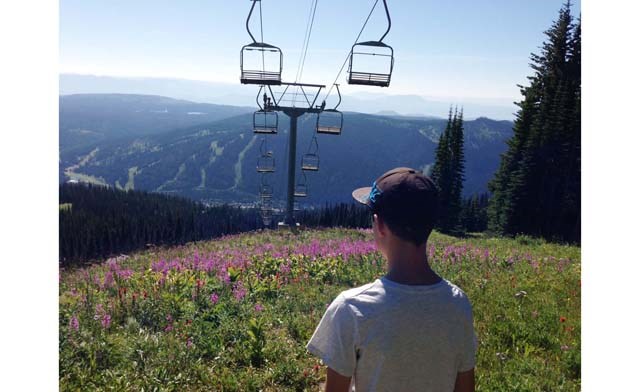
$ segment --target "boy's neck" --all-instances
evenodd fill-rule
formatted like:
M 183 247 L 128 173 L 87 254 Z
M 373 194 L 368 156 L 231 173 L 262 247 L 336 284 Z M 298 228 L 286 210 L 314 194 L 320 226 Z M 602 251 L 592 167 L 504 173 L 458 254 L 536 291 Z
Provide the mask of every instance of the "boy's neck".
M 428 262 L 426 251 L 426 244 L 416 248 L 410 249 L 404 247 L 400 247 L 389 251 L 388 258 L 389 269 L 386 275 L 386 278 L 400 284 L 413 285 L 428 285 L 438 283 L 441 279 L 431 268 Z

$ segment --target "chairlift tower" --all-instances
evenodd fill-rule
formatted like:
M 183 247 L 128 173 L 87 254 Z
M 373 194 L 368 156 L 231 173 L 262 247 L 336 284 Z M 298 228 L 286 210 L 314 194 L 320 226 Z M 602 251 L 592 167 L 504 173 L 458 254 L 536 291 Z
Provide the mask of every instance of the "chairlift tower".
M 282 81 L 283 57 L 282 51 L 276 46 L 263 42 L 262 31 L 262 15 L 261 0 L 252 0 L 252 6 L 246 21 L 246 29 L 253 42 L 243 46 L 240 53 L 241 83 L 260 86 L 256 99 L 259 110 L 254 113 L 254 134 L 277 134 L 279 112 L 289 117 L 288 173 L 286 209 L 283 221 L 278 223 L 278 227 L 287 227 L 296 232 L 298 225 L 295 221 L 294 212 L 298 209 L 294 197 L 307 197 L 306 175 L 304 171 L 319 171 L 319 159 L 317 155 L 317 140 L 314 134 L 315 152 L 302 155 L 301 166 L 304 182 L 296 184 L 295 176 L 296 164 L 297 130 L 298 118 L 308 113 L 316 114 L 315 134 L 341 135 L 343 123 L 343 113 L 337 110 L 342 100 L 338 85 L 334 82 L 322 103 L 317 106 L 318 96 L 325 85 L 317 84 L 298 83 L 297 79 L 292 83 Z M 389 86 L 393 65 L 393 49 L 382 41 L 392 27 L 386 0 L 383 1 L 388 21 L 387 30 L 378 41 L 357 42 L 377 3 L 375 3 L 347 58 L 349 60 L 348 83 L 384 87 Z M 260 190 L 260 197 L 262 202 L 261 214 L 266 226 L 272 210 L 271 202 L 273 191 L 265 181 L 264 173 L 272 173 L 275 169 L 275 161 L 270 153 L 260 151 L 264 154 L 258 160 L 257 171 L 263 174 Z M 260 3 L 261 42 L 256 41 L 248 25 L 256 3 Z M 333 108 L 325 109 L 326 99 L 333 89 L 335 85 L 339 101 Z M 361 60 L 382 59 L 382 67 L 370 69 L 370 65 L 360 68 Z M 312 18 L 306 39 L 306 46 L 313 22 Z M 284 89 L 274 93 L 274 89 Z
M 296 167 L 297 141 L 298 118 L 308 113 L 317 114 L 323 112 L 323 105 L 315 105 L 320 92 L 325 86 L 317 84 L 295 83 L 281 82 L 281 86 L 284 86 L 284 91 L 275 94 L 271 85 L 265 85 L 264 88 L 271 100 L 272 104 L 260 109 L 272 112 L 280 112 L 289 117 L 288 161 L 287 174 L 287 195 L 285 215 L 283 221 L 278 223 L 278 227 L 287 227 L 295 231 L 297 227 L 294 215 L 294 203 L 296 195 L 296 181 L 295 177 Z M 303 102 L 299 107 L 295 102 Z M 260 95 L 263 90 L 262 87 L 257 95 Z M 311 90 L 314 90 L 315 94 L 311 95 Z M 295 97 L 292 99 L 286 99 L 291 96 Z M 284 102 L 290 102 L 289 106 Z

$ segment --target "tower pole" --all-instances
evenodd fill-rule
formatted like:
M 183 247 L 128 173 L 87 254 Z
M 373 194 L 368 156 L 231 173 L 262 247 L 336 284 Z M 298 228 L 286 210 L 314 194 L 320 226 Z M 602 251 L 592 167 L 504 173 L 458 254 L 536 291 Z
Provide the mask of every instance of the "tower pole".
M 296 111 L 288 111 L 284 112 L 290 117 L 289 144 L 288 169 L 287 198 L 286 211 L 283 224 L 290 227 L 294 231 L 296 227 L 296 224 L 293 213 L 294 201 L 295 176 L 296 162 L 297 129 L 297 121 L 300 114 Z

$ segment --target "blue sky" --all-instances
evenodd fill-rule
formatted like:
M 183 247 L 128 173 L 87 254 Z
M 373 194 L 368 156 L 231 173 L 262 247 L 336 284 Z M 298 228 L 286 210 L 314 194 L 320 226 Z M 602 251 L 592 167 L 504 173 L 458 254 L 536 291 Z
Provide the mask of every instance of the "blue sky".
M 526 76 L 530 74 L 529 53 L 537 51 L 545 37 L 543 33 L 556 18 L 563 0 L 460 0 L 456 1 L 416 0 L 388 0 L 393 26 L 384 41 L 394 47 L 396 59 L 391 87 L 385 88 L 346 86 L 344 73 L 339 79 L 343 92 L 350 93 L 361 91 L 392 94 L 417 94 L 425 97 L 455 101 L 473 101 L 508 105 L 521 97 L 516 84 L 526 83 Z M 251 2 L 244 0 L 181 1 L 115 0 L 106 1 L 60 0 L 60 72 L 117 76 L 164 77 L 239 83 L 239 51 L 250 39 L 245 30 L 245 21 Z M 375 0 L 319 0 L 302 82 L 331 84 Z M 311 0 L 263 0 L 263 24 L 265 41 L 280 47 L 284 53 L 284 80 L 295 80 Z M 376 40 L 386 28 L 384 9 L 380 1 L 360 40 Z M 577 0 L 573 7 L 574 14 L 579 16 L 581 3 Z M 259 23 L 254 18 L 254 36 L 259 37 Z

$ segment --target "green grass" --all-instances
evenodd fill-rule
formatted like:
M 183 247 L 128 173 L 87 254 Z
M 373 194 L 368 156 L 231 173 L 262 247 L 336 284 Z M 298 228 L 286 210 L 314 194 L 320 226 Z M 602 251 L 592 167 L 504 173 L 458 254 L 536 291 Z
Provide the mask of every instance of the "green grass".
M 286 232 L 251 233 L 179 247 L 153 250 L 82 269 L 60 272 L 60 390 L 199 390 L 250 391 L 317 390 L 325 376 L 319 361 L 304 349 L 326 307 L 341 290 L 369 282 L 384 274 L 385 264 L 380 254 L 372 250 L 372 233 L 360 230 L 334 229 L 302 232 L 298 237 Z M 515 390 L 520 391 L 580 391 L 580 248 L 547 243 L 527 236 L 514 239 L 476 237 L 458 239 L 434 233 L 430 240 L 432 268 L 464 290 L 472 302 L 479 343 L 475 381 L 479 391 Z M 247 292 L 241 300 L 240 296 L 239 281 Z M 215 293 L 218 297 L 214 304 L 210 296 Z

